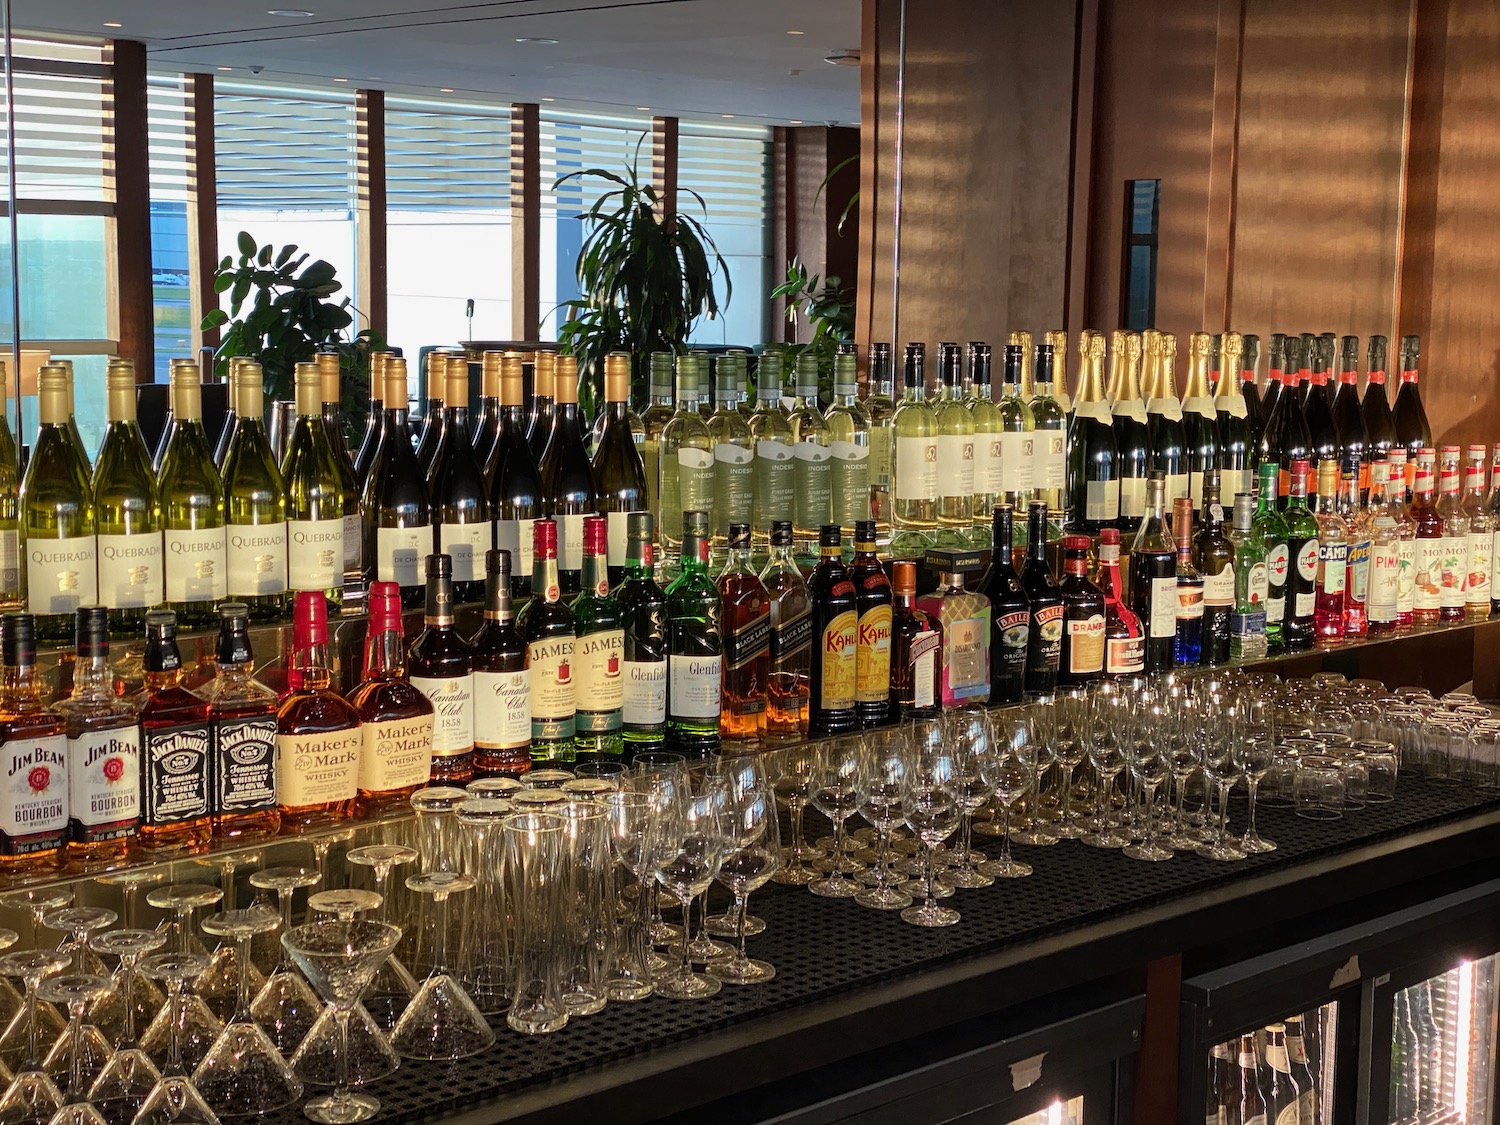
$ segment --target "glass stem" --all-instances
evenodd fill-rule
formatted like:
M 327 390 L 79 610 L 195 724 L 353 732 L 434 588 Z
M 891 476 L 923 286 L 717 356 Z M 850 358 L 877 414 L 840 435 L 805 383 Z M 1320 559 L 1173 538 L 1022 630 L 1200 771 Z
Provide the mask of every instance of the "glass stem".
M 135 1031 L 134 984 L 136 968 L 136 959 L 134 954 L 125 954 L 122 958 L 124 1001 L 125 999 L 124 1032 L 123 1042 L 119 1045 L 121 1049 L 135 1047 Z
M 1144 844 L 1147 851 L 1153 850 L 1155 845 L 1156 818 L 1153 814 L 1157 784 L 1152 782 L 1143 782 L 1145 823 L 1144 828 Z
M 68 1095 L 70 1099 L 84 1099 L 86 1095 L 83 1085 L 83 1020 L 85 1004 L 80 1001 L 75 1001 L 69 1005 L 70 1024 L 69 1029 L 70 1055 L 70 1085 Z
M 793 800 L 791 804 L 792 838 L 792 846 L 793 854 L 799 867 L 804 861 L 806 847 L 804 831 L 804 818 L 805 804 L 799 800 Z
M 973 870 L 971 847 L 972 837 L 972 813 L 966 811 L 962 817 L 961 843 L 963 852 L 962 856 L 961 869 L 966 871 Z
M 1223 845 L 1226 840 L 1228 829 L 1228 796 L 1233 782 L 1219 781 L 1219 790 L 1220 814 L 1219 821 L 1218 844 Z
M 690 942 L 688 921 L 692 898 L 685 896 L 684 901 L 683 915 L 684 923 L 681 938 L 681 950 L 680 979 L 685 982 L 690 981 L 693 976 L 691 966 L 689 946 Z
M 447 971 L 448 959 L 448 895 L 439 893 L 436 897 L 436 902 L 438 914 L 438 932 L 436 936 L 435 947 L 436 957 L 434 962 L 433 971 L 434 976 L 441 975 Z
M 650 931 L 652 923 L 652 895 L 646 893 L 645 883 L 641 881 L 641 893 L 637 894 L 636 917 L 630 936 L 630 950 L 634 957 L 640 979 L 649 982 L 651 975 L 651 948 Z M 643 878 L 637 873 L 638 881 Z M 656 889 L 654 882 L 651 888 Z
M 242 935 L 237 940 L 238 974 L 236 1008 L 231 1022 L 251 1022 L 250 1009 L 251 1002 L 250 987 L 250 935 Z
M 28 1046 L 26 1065 L 27 1069 L 34 1069 L 39 1065 L 38 1050 L 38 1025 L 36 991 L 40 982 L 37 978 L 25 982 L 28 990 L 25 1001 L 27 1020 Z
M 1185 802 L 1187 779 L 1179 777 L 1176 792 L 1175 819 L 1176 832 L 1181 833 L 1186 832 L 1185 813 Z
M 835 881 L 843 881 L 843 867 L 845 860 L 845 832 L 846 818 L 839 818 L 834 825 L 834 848 L 833 863 L 830 873 L 830 878 Z
M 338 1006 L 335 1010 L 335 1019 L 338 1030 L 338 1049 L 335 1061 L 335 1099 L 341 1100 L 349 1097 L 348 1059 L 349 1053 L 349 1022 L 351 1011 L 348 1007 Z
M 1011 818 L 1011 803 L 1002 802 L 1002 843 L 1001 864 L 1002 868 L 1007 867 L 1012 863 L 1010 826 Z
M 1062 822 L 1065 835 L 1071 831 L 1073 822 L 1072 793 L 1074 778 L 1075 766 L 1066 763 L 1062 763 L 1060 772 L 1059 805 L 1062 816 Z
M 925 853 L 924 896 L 923 911 L 932 911 L 934 896 L 935 846 L 924 841 Z
M 746 926 L 748 891 L 740 890 L 736 895 L 737 924 L 736 933 L 738 950 L 736 961 L 741 964 L 747 962 L 746 945 L 747 936 Z
M 292 927 L 292 908 L 293 890 L 289 888 L 278 889 L 278 900 L 280 907 L 282 919 L 282 933 L 287 933 Z M 278 961 L 277 971 L 287 971 L 293 968 L 289 954 L 283 945 Z
M 182 1017 L 182 996 L 183 982 L 179 977 L 168 980 L 168 1009 L 170 1020 L 168 1073 L 178 1075 L 183 1074 L 182 1047 L 180 1033 L 180 1024 Z
M 1257 836 L 1255 823 L 1256 801 L 1259 779 L 1247 775 L 1248 801 L 1248 815 L 1247 830 L 1245 834 L 1246 839 L 1255 840 Z

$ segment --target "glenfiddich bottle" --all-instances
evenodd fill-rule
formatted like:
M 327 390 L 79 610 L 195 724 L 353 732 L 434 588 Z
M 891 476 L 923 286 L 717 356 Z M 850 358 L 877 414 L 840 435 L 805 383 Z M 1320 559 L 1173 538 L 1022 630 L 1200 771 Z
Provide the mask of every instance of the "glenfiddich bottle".
M 69 835 L 69 785 L 66 726 L 63 717 L 46 708 L 36 676 L 36 636 L 34 615 L 27 613 L 9 613 L 0 620 L 0 740 L 0 764 L 8 781 L 6 798 L 0 804 L 0 871 L 15 873 L 53 867 Z
M 1134 538 L 1130 554 L 1130 603 L 1147 634 L 1145 669 L 1147 673 L 1168 670 L 1173 666 L 1176 640 L 1178 599 L 1176 576 L 1176 552 L 1171 541 L 1165 515 L 1165 474 L 1154 472 L 1148 482 L 1147 511 Z
M 837 525 L 825 524 L 819 534 L 819 561 L 809 579 L 812 602 L 812 633 L 813 653 L 810 682 L 811 701 L 808 732 L 811 738 L 857 730 L 856 694 L 857 690 L 857 610 L 854 585 L 841 559 L 841 534 Z
M 331 669 L 327 653 L 328 636 L 325 598 L 316 592 L 300 592 L 294 601 L 292 669 L 298 686 L 283 698 L 277 716 L 276 791 L 284 832 L 346 819 L 353 811 L 357 790 L 361 736 L 359 716 L 353 707 L 331 688 Z
M 668 641 L 668 679 L 667 748 L 697 760 L 719 751 L 723 655 L 721 598 L 707 571 L 710 525 L 707 511 L 693 510 L 682 512 L 681 572 L 666 590 Z
M 899 560 L 892 565 L 894 598 L 891 651 L 890 722 L 898 722 L 935 717 L 940 713 L 941 688 L 939 659 L 942 642 L 941 625 L 932 615 L 916 607 L 916 564 L 909 560 Z
M 647 511 L 628 515 L 626 574 L 615 595 L 620 608 L 623 628 L 624 694 L 622 709 L 622 729 L 625 755 L 632 756 L 637 752 L 661 749 L 665 738 L 668 669 L 666 605 L 664 593 L 655 581 L 653 561 L 654 539 L 653 516 Z
M 182 659 L 176 642 L 177 622 L 174 612 L 157 611 L 147 614 L 144 657 L 144 701 L 140 714 L 142 733 L 142 818 L 138 845 L 152 853 L 195 852 L 207 847 L 211 833 L 210 763 L 211 741 L 207 702 L 182 686 Z
M 527 665 L 527 647 L 514 622 L 510 585 L 512 560 L 508 551 L 492 549 L 486 555 L 486 593 L 483 623 L 471 642 L 471 661 L 474 679 L 475 771 L 481 776 L 524 773 L 531 768 L 530 744 L 531 740 L 530 677 Z
M 1112 679 L 1122 679 L 1140 674 L 1144 670 L 1146 637 L 1141 619 L 1125 604 L 1120 568 L 1120 535 L 1117 529 L 1109 528 L 1101 532 L 1098 551 L 1099 569 L 1097 584 L 1104 600 L 1105 628 L 1105 677 Z
M 1071 535 L 1063 537 L 1064 576 L 1060 589 L 1064 609 L 1058 679 L 1058 685 L 1068 687 L 1081 686 L 1100 680 L 1104 673 L 1106 637 L 1105 601 L 1102 591 L 1087 578 L 1090 541 L 1087 536 Z
M 773 523 L 770 535 L 770 558 L 759 576 L 769 598 L 769 624 L 770 628 L 765 739 L 771 745 L 797 741 L 807 735 L 812 634 L 811 594 L 792 554 L 794 540 L 791 520 L 778 520 Z
M 582 590 L 571 604 L 576 630 L 574 673 L 576 754 L 618 760 L 622 753 L 622 711 L 624 692 L 622 614 L 617 600 L 610 592 L 607 570 L 607 522 L 603 516 L 588 516 L 583 524 Z
M 750 567 L 750 523 L 737 521 L 728 528 L 728 560 L 716 583 L 721 600 L 724 655 L 720 721 L 720 733 L 727 741 L 757 746 L 763 739 L 765 721 L 770 629 L 770 597 L 758 576 Z
M 111 360 L 107 371 L 108 427 L 100 449 L 93 480 L 93 497 L 98 529 L 98 589 L 100 601 L 109 609 L 110 629 L 139 636 L 147 610 L 161 603 L 164 596 L 160 498 L 149 456 L 136 419 L 136 384 L 133 364 L 127 360 Z
M 451 557 L 434 553 L 427 561 L 427 596 L 423 628 L 411 646 L 407 659 L 410 682 L 434 704 L 432 781 L 441 784 L 462 784 L 472 779 L 474 772 L 473 680 L 470 647 L 455 629 Z
M 992 512 L 992 537 L 996 546 L 991 555 L 990 564 L 978 586 L 978 591 L 989 599 L 991 609 L 990 666 L 990 703 L 1020 702 L 1026 689 L 1026 670 L 1031 613 L 1029 599 L 1012 563 L 1013 511 L 1010 505 L 997 505 Z
M 892 598 L 890 582 L 876 553 L 876 535 L 874 521 L 863 519 L 855 522 L 855 553 L 849 565 L 849 576 L 854 585 L 858 618 L 856 654 L 856 711 L 862 727 L 868 728 L 884 724 L 889 717 L 889 692 Z
M 562 600 L 557 571 L 557 525 L 550 518 L 536 519 L 534 529 L 532 588 L 535 594 L 517 617 L 517 627 L 528 646 L 531 704 L 531 754 L 533 761 L 573 761 L 576 707 L 572 669 L 575 655 L 575 624 L 571 611 Z
M 1026 558 L 1020 577 L 1029 605 L 1029 616 L 1025 676 L 1026 694 L 1045 695 L 1055 690 L 1060 667 L 1063 626 L 1063 603 L 1057 584 L 1051 574 L 1046 555 L 1047 510 L 1045 504 L 1034 502 L 1028 508 L 1028 537 Z
M 208 703 L 211 734 L 210 783 L 213 834 L 216 838 L 242 840 L 274 836 L 280 828 L 275 782 L 275 770 L 278 702 L 275 692 L 254 680 L 253 654 L 248 633 L 249 611 L 243 603 L 227 602 L 220 607 L 220 626 L 216 651 L 216 677 L 197 691 Z
M 362 681 L 347 697 L 360 719 L 360 755 L 356 782 L 357 808 L 363 818 L 408 809 L 411 794 L 428 783 L 431 767 L 434 712 L 431 702 L 407 679 L 399 587 L 394 582 L 374 583 L 369 592 L 369 620 L 365 639 Z
M 138 831 L 140 814 L 140 731 L 135 706 L 115 695 L 109 661 L 109 630 L 107 609 L 99 605 L 76 610 L 75 643 L 76 659 L 71 696 L 53 705 L 67 723 L 67 775 L 69 818 L 68 856 L 86 866 L 112 864 L 124 858 Z

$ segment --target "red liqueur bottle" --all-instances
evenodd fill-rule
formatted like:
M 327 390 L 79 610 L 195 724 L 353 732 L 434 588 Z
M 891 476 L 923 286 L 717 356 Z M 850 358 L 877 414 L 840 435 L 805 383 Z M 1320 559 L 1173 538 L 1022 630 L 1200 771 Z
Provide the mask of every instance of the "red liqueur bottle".
M 406 673 L 400 586 L 394 582 L 374 582 L 369 593 L 369 621 L 365 640 L 361 683 L 346 697 L 360 719 L 360 750 L 356 784 L 357 810 L 360 816 L 371 817 L 409 808 L 410 794 L 428 783 L 431 770 L 434 709 L 432 704 L 408 679 Z
M 1116 529 L 1101 530 L 1098 552 L 1099 570 L 1097 585 L 1104 598 L 1105 635 L 1104 670 L 1106 678 L 1117 679 L 1138 675 L 1144 672 L 1146 639 L 1140 617 L 1123 601 L 1120 565 L 1120 532 Z
M 292 662 L 299 685 L 282 700 L 277 719 L 276 791 L 285 833 L 346 818 L 354 811 L 361 737 L 359 716 L 352 705 L 332 690 L 325 600 L 321 592 L 299 591 L 294 607 L 294 636 Z

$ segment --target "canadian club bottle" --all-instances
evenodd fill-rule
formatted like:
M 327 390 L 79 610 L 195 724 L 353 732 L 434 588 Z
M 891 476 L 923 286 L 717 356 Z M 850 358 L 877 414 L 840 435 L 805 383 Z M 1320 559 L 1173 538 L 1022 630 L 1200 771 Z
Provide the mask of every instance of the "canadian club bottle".
M 720 724 L 721 736 L 732 742 L 758 747 L 764 736 L 770 633 L 770 600 L 765 587 L 750 566 L 750 523 L 737 521 L 728 527 L 728 560 L 717 581 L 722 607 L 723 643 L 724 653 Z
M 819 532 L 819 561 L 808 580 L 812 601 L 812 627 L 813 655 L 810 680 L 809 736 L 813 738 L 855 730 L 859 724 L 856 708 L 857 680 L 857 633 L 858 613 L 854 585 L 841 559 L 841 535 L 838 525 L 826 524 Z
M 619 760 L 623 751 L 621 727 L 624 692 L 623 663 L 623 629 L 620 607 L 610 591 L 607 572 L 607 520 L 601 516 L 588 516 L 583 523 L 582 589 L 571 605 L 576 631 L 575 654 L 575 744 L 578 755 Z M 566 409 L 567 404 L 560 396 L 559 409 Z
M 1224 529 L 1224 511 L 1221 502 L 1217 471 L 1211 471 L 1204 486 L 1204 502 L 1200 527 L 1194 537 L 1192 559 L 1195 568 L 1203 578 L 1204 592 L 1200 662 L 1206 665 L 1223 664 L 1230 658 L 1232 621 L 1236 606 L 1234 546 Z
M 1315 639 L 1315 614 L 1319 552 L 1319 524 L 1309 508 L 1307 480 L 1309 469 L 1307 461 L 1299 458 L 1290 465 L 1291 491 L 1283 517 L 1287 529 L 1288 563 L 1286 610 L 1283 629 L 1285 651 L 1305 650 L 1313 646 Z
M 294 628 L 291 666 L 297 686 L 282 699 L 277 722 L 276 788 L 283 832 L 346 819 L 352 813 L 356 795 L 361 737 L 359 716 L 355 709 L 332 689 L 325 598 L 318 592 L 299 592 L 294 603 Z
M 360 758 L 356 781 L 358 810 L 363 818 L 408 810 L 410 794 L 428 784 L 431 768 L 434 711 L 432 703 L 407 679 L 399 585 L 388 582 L 373 584 L 369 594 L 369 620 L 365 640 L 361 683 L 347 696 L 360 718 Z
M 990 668 L 990 703 L 1021 702 L 1025 691 L 1029 632 L 1031 622 L 1030 601 L 1012 562 L 1013 508 L 1009 505 L 996 505 L 992 517 L 992 532 L 996 546 L 991 555 L 990 564 L 979 584 L 978 591 L 989 599 L 991 607 Z
M 1392 417 L 1396 443 L 1407 452 L 1407 487 L 1411 490 L 1415 477 L 1416 455 L 1420 449 L 1432 447 L 1432 432 L 1421 400 L 1418 383 L 1419 336 L 1402 336 L 1400 350 L 1400 384 L 1392 409 Z
M 201 851 L 209 842 L 211 832 L 210 767 L 211 740 L 207 702 L 182 686 L 182 659 L 176 642 L 177 620 L 171 611 L 155 611 L 147 614 L 144 657 L 144 701 L 140 713 L 142 733 L 142 819 L 138 846 L 154 854 Z M 0 641 L 8 645 L 19 614 L 5 616 Z M 6 676 L 11 675 L 7 659 Z
M 1020 578 L 1028 603 L 1029 614 L 1025 671 L 1025 692 L 1032 695 L 1045 695 L 1056 689 L 1061 664 L 1064 605 L 1058 586 L 1052 576 L 1046 555 L 1047 509 L 1045 503 L 1033 502 L 1028 507 L 1028 535 L 1025 561 Z
M 275 693 L 254 679 L 254 659 L 249 637 L 249 610 L 243 603 L 227 602 L 220 606 L 220 628 L 217 642 L 215 678 L 198 691 L 208 702 L 212 739 L 210 767 L 212 828 L 216 839 L 245 840 L 274 836 L 281 827 L 275 788 L 275 769 L 278 701 Z
M 897 722 L 935 717 L 939 714 L 941 690 L 939 661 L 942 642 L 941 626 L 932 615 L 916 607 L 916 565 L 908 559 L 894 562 L 892 569 L 894 604 L 892 623 L 890 705 L 890 721 Z
M 1058 683 L 1062 686 L 1080 686 L 1099 680 L 1104 674 L 1106 634 L 1105 602 L 1102 591 L 1087 578 L 1089 543 L 1088 536 L 1070 535 L 1063 538 L 1064 576 L 1060 589 L 1064 607 L 1062 640 Z
M 451 556 L 434 553 L 427 561 L 427 590 L 423 629 L 413 642 L 407 659 L 411 683 L 434 704 L 432 781 L 445 784 L 464 783 L 474 777 L 473 683 L 470 646 L 455 630 Z
M 512 560 L 508 551 L 493 549 L 486 554 L 486 594 L 483 623 L 471 642 L 471 662 L 474 678 L 475 770 L 480 776 L 519 775 L 531 768 L 530 747 L 531 735 L 530 676 L 527 666 L 527 646 L 515 625 L 510 588 Z
M 665 595 L 653 577 L 653 518 L 649 512 L 635 512 L 628 516 L 626 576 L 616 591 L 623 627 L 624 694 L 622 708 L 622 729 L 625 754 L 661 749 L 665 738 L 667 709 L 668 649 Z
M 1104 340 L 1098 334 L 1080 336 L 1080 381 L 1078 393 L 1073 402 L 1073 415 L 1068 434 L 1068 494 L 1072 508 L 1071 529 L 1096 536 L 1103 527 L 1117 527 L 1120 504 L 1118 453 L 1109 406 L 1105 399 L 1103 376 Z
M 1137 675 L 1143 671 L 1145 659 L 1145 636 L 1140 617 L 1125 604 L 1120 567 L 1120 535 L 1118 530 L 1110 528 L 1101 532 L 1098 550 L 1099 567 L 1098 586 L 1104 601 L 1105 627 L 1105 677 L 1119 679 Z
M 1147 512 L 1140 524 L 1131 548 L 1130 581 L 1131 607 L 1146 630 L 1145 672 L 1167 671 L 1173 666 L 1177 626 L 1178 597 L 1176 575 L 1176 552 L 1171 540 L 1165 517 L 1165 474 L 1154 472 L 1148 481 Z
M 719 751 L 723 655 L 722 634 L 722 608 L 719 592 L 707 569 L 711 518 L 706 510 L 690 510 L 682 513 L 681 572 L 666 590 L 668 641 L 668 678 L 667 749 L 700 760 Z M 850 685 L 852 715 L 852 667 Z
M 874 520 L 863 519 L 855 522 L 855 553 L 849 565 L 849 576 L 855 587 L 857 615 L 856 710 L 861 726 L 867 728 L 882 725 L 888 721 L 892 606 L 891 584 L 876 553 L 876 533 Z
M 576 726 L 576 704 L 572 671 L 575 658 L 575 623 L 571 610 L 562 602 L 557 569 L 557 526 L 550 518 L 537 519 L 533 526 L 533 552 L 532 597 L 518 616 L 517 626 L 528 647 L 531 708 L 531 755 L 534 762 L 573 761 Z
M 1386 390 L 1387 338 L 1381 334 L 1369 337 L 1366 384 L 1363 398 L 1359 404 L 1370 459 L 1386 457 L 1397 441 L 1393 417 Z

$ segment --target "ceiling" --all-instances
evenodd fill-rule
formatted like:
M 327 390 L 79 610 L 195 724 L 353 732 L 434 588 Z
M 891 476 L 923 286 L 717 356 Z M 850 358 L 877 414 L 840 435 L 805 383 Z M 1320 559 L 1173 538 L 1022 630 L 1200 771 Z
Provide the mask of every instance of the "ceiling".
M 275 83 L 342 80 L 350 86 L 476 100 L 554 101 L 565 106 L 705 118 L 733 117 L 748 124 L 858 122 L 859 68 L 825 63 L 825 55 L 860 47 L 860 0 L 491 0 L 470 3 L 409 0 L 262 0 L 239 4 L 207 0 L 12 0 L 13 26 L 19 31 L 45 31 L 140 40 L 148 45 L 150 66 L 230 74 L 237 80 Z M 306 16 L 268 14 L 268 10 L 313 12 Z M 553 38 L 557 43 L 517 42 Z

